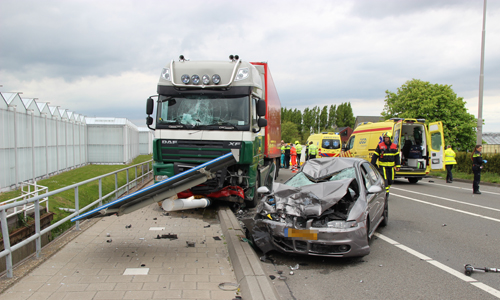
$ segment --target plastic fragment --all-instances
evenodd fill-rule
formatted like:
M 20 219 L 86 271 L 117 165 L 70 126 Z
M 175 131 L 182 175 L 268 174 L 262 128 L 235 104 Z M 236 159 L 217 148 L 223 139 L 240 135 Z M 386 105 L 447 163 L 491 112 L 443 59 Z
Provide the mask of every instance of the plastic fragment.
M 106 241 L 108 242 L 106 243 L 111 243 L 112 241 L 112 239 L 110 239 Z
M 294 272 L 292 271 L 289 272 L 290 275 L 294 275 Z
M 210 227 L 210 223 L 209 225 L 204 226 L 204 228 L 209 228 Z
M 299 268 L 299 264 L 296 264 L 294 267 L 290 266 L 290 269 L 293 270 L 298 270 Z
M 216 240 L 221 240 L 221 238 L 217 236 L 214 236 L 213 239 Z
M 187 247 L 195 247 L 195 242 L 186 241 Z
M 273 275 L 269 275 L 270 279 L 273 280 L 277 277 Z
M 131 223 L 130 225 L 126 225 L 125 228 L 131 228 L 132 227 Z

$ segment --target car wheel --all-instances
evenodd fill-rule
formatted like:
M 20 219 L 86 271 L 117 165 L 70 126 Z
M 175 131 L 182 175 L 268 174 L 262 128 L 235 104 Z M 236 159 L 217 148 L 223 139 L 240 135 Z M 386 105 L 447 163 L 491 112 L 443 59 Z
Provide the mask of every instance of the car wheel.
M 382 214 L 383 219 L 381 223 L 380 222 L 380 226 L 384 227 L 388 225 L 388 201 L 387 197 L 385 203 L 384 207 L 383 216 Z
M 419 178 L 408 178 L 408 181 L 413 184 L 417 183 L 419 180 Z
M 257 169 L 256 182 L 254 188 L 254 192 L 253 199 L 247 202 L 246 204 L 248 208 L 252 208 L 256 207 L 260 200 L 258 195 L 257 190 L 259 188 L 260 182 L 260 174 Z

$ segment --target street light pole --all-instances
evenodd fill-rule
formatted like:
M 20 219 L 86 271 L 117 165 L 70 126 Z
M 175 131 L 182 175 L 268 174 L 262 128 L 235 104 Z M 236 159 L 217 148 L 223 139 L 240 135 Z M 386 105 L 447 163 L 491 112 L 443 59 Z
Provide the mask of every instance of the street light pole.
M 488 0 L 484 0 L 483 15 L 482 41 L 481 50 L 481 64 L 480 69 L 479 92 L 478 109 L 477 132 L 477 140 L 476 144 L 481 146 L 482 142 L 482 127 L 483 121 L 482 117 L 483 103 L 483 98 L 484 76 L 484 57 L 485 35 L 486 10 L 487 1 Z

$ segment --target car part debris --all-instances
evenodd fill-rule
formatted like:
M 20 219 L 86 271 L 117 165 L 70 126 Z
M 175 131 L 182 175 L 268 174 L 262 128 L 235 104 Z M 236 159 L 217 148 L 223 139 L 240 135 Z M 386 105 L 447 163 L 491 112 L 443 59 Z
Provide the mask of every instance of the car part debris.
M 132 227 L 131 223 L 130 225 L 126 225 L 125 228 L 127 228 L 127 229 Z
M 284 272 L 281 270 L 279 270 L 276 272 L 280 275 Z
M 108 242 L 106 243 L 111 243 L 112 241 L 112 239 L 110 239 L 106 241 Z
M 217 236 L 214 236 L 213 239 L 216 240 L 221 240 L 221 238 Z
M 487 272 L 500 273 L 500 269 L 498 268 L 486 268 L 488 267 L 480 268 L 476 268 L 469 264 L 467 264 L 463 267 L 465 267 L 465 273 L 467 276 L 471 276 L 472 272 L 476 271 L 477 272 Z
M 273 280 L 277 277 L 273 275 L 269 275 L 270 279 Z
M 288 278 L 286 276 L 282 275 L 281 275 L 277 278 L 281 280 L 285 280 Z
M 195 247 L 195 242 L 186 241 L 187 247 Z
M 157 220 L 157 218 L 153 218 L 153 220 Z
M 239 289 L 239 285 L 238 283 L 224 282 L 222 284 L 221 282 L 218 286 L 221 290 L 228 291 L 234 291 Z
M 169 213 L 167 212 L 162 214 L 164 215 L 162 216 L 169 216 Z
M 106 236 L 109 237 L 110 237 L 110 233 L 107 233 Z
M 290 266 L 290 269 L 293 270 L 298 270 L 299 268 L 299 264 L 296 264 L 294 267 Z
M 209 225 L 204 226 L 204 228 L 209 228 L 210 227 L 210 223 Z
M 164 201 L 163 200 L 162 207 L 164 210 L 169 212 L 189 209 L 204 208 L 210 205 L 210 200 L 207 198 L 196 198 L 192 196 L 188 198 L 174 199 L 168 199 Z
M 294 272 L 292 271 L 289 272 L 290 275 L 294 275 Z
M 145 267 L 146 265 L 145 264 L 141 264 L 141 267 Z
M 169 239 L 173 240 L 174 239 L 178 239 L 178 238 L 177 234 L 172 234 L 171 233 L 167 234 L 157 235 L 156 239 Z

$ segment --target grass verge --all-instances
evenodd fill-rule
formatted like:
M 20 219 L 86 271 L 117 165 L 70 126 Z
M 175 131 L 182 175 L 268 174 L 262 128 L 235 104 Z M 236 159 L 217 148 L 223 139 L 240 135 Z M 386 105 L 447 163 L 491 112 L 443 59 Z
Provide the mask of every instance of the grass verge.
M 481 172 L 481 182 L 496 183 L 500 183 L 500 176 L 498 173 L 486 172 Z M 453 177 L 454 179 L 458 179 L 473 180 L 474 175 L 463 172 L 457 171 L 452 171 Z M 447 171 L 441 171 L 431 170 L 430 175 L 432 176 L 436 176 L 441 177 L 445 179 L 447 175 Z

